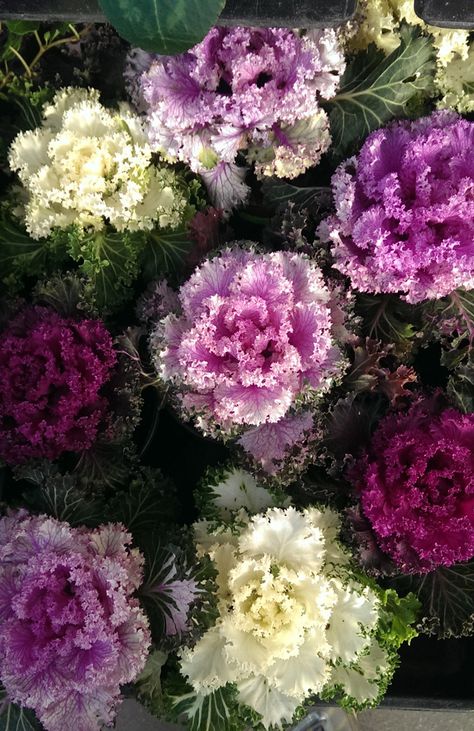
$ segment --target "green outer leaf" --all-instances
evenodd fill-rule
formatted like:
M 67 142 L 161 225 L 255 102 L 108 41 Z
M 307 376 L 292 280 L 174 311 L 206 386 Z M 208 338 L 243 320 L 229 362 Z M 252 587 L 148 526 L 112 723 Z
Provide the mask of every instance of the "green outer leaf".
M 143 275 L 146 280 L 151 280 L 161 274 L 167 274 L 179 272 L 194 244 L 190 238 L 188 230 L 185 226 L 176 230 L 170 231 L 154 231 L 149 237 L 149 241 L 143 253 L 142 262 L 142 267 Z
M 64 232 L 57 232 L 60 241 L 65 235 L 69 254 L 79 263 L 81 271 L 88 277 L 99 308 L 112 309 L 128 298 L 129 294 L 128 290 L 138 274 L 138 261 L 141 251 L 145 244 L 145 238 L 142 232 L 126 232 L 120 233 L 107 229 L 97 232 L 88 233 L 72 228 Z
M 283 206 L 291 202 L 302 208 L 317 207 L 330 205 L 331 197 L 331 189 L 327 187 L 314 186 L 308 187 L 299 187 L 277 178 L 266 178 L 262 185 L 262 192 L 266 201 L 272 205 Z
M 466 414 L 474 412 L 474 362 L 459 367 L 449 379 L 447 387 L 447 391 L 449 395 L 455 402 L 457 407 Z
M 182 53 L 200 42 L 209 30 L 216 22 L 225 5 L 225 0 L 100 0 L 101 7 L 108 19 L 120 34 L 133 45 L 145 50 L 167 55 Z
M 357 55 L 349 65 L 342 79 L 339 93 L 324 106 L 330 112 L 330 123 L 333 140 L 333 148 L 341 157 L 356 148 L 370 132 L 384 125 L 393 118 L 405 116 L 407 103 L 417 94 L 431 90 L 434 72 L 433 48 L 430 37 L 421 35 L 420 30 L 403 24 L 400 32 L 401 40 L 399 47 L 386 57 L 372 45 L 367 51 Z
M 401 593 L 407 590 L 412 591 L 420 601 L 422 606 L 420 614 L 422 618 L 420 630 L 436 633 L 439 639 L 446 639 L 467 636 L 471 635 L 474 629 L 474 561 L 456 564 L 450 567 L 442 567 L 425 575 L 401 576 L 394 579 L 390 582 Z
M 40 276 L 46 267 L 48 256 L 51 252 L 51 247 L 46 239 L 34 240 L 20 226 L 5 218 L 0 221 L 0 267 L 1 277 L 4 282 L 9 281 L 13 277 L 14 281 L 25 276 Z
M 31 710 L 22 708 L 16 704 L 8 703 L 5 689 L 0 687 L 0 731 L 40 731 L 41 727 L 34 714 Z

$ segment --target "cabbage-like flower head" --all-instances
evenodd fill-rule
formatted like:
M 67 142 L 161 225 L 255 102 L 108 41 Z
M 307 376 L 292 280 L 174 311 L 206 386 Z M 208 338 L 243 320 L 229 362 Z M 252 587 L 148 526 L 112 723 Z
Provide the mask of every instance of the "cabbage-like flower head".
M 344 360 L 336 343 L 332 311 L 332 293 L 326 285 L 318 266 L 302 254 L 289 252 L 259 253 L 253 249 L 240 246 L 227 249 L 202 264 L 179 291 L 181 311 L 160 319 L 151 337 L 152 352 L 157 370 L 162 379 L 173 386 L 185 415 L 194 417 L 199 427 L 226 436 L 246 428 L 278 423 L 302 403 L 313 401 L 330 388 L 344 368 Z M 306 417 L 300 427 L 293 429 L 285 422 L 278 438 L 284 441 L 285 435 L 300 436 L 311 426 Z M 279 443 L 274 459 L 282 458 L 284 445 Z
M 24 219 L 27 230 L 34 239 L 49 236 L 55 228 L 63 229 L 73 225 L 89 231 L 100 231 L 108 222 L 118 231 L 148 230 L 158 226 L 175 228 L 181 222 L 186 203 L 173 171 L 152 164 L 152 154 L 141 118 L 124 103 L 116 111 L 105 107 L 99 102 L 99 92 L 92 89 L 65 88 L 56 94 L 51 104 L 44 105 L 42 127 L 19 133 L 12 144 L 9 153 L 10 168 L 17 173 L 25 189 L 27 198 L 24 210 Z
M 0 630 L 0 678 L 11 700 L 34 711 L 47 731 L 63 731 L 69 727 L 79 731 L 96 731 L 113 722 L 122 684 L 132 682 L 143 668 L 150 643 L 148 623 L 133 594 L 141 584 L 143 557 L 136 549 L 130 549 L 131 537 L 122 526 L 110 524 L 94 530 L 75 528 L 44 515 L 32 517 L 22 511 L 0 519 L 0 581 L 1 585 Z
M 369 135 L 357 157 L 347 160 L 337 170 L 332 181 L 336 213 L 321 226 L 332 242 L 336 268 L 350 277 L 353 287 L 366 292 L 400 293 L 410 304 L 446 296 L 457 288 L 474 289 L 474 123 L 445 110 L 414 121 L 398 121 Z
M 426 400 L 414 404 L 406 414 L 390 415 L 382 420 L 373 436 L 369 450 L 352 471 L 352 479 L 360 494 L 362 510 L 370 522 L 379 545 L 395 562 L 404 573 L 426 573 L 438 567 L 472 559 L 474 555 L 474 415 L 461 413 L 450 408 L 441 411 L 434 401 Z
M 329 510 L 282 508 L 271 507 L 264 512 L 250 517 L 241 512 L 233 528 L 213 528 L 204 521 L 196 526 L 198 550 L 209 555 L 217 569 L 219 618 L 193 648 L 182 650 L 181 669 L 197 693 L 206 694 L 229 683 L 236 684 L 240 703 L 245 704 L 261 715 L 263 725 L 280 727 L 283 721 L 290 722 L 297 706 L 311 693 L 320 693 L 333 682 L 335 669 L 344 666 L 351 675 L 350 667 L 373 646 L 385 654 L 373 637 L 379 618 L 379 599 L 373 590 L 359 582 L 350 569 L 349 556 L 337 541 L 339 526 L 338 515 Z M 258 491 L 254 485 L 253 494 L 257 496 Z
M 304 36 L 290 29 L 236 27 L 232 28 L 216 27 L 211 29 L 203 41 L 186 53 L 175 57 L 157 57 L 141 78 L 141 95 L 148 104 L 149 133 L 152 146 L 166 156 L 186 162 L 197 172 L 203 173 L 216 206 L 223 208 L 222 202 L 227 200 L 229 208 L 235 195 L 234 206 L 244 198 L 233 164 L 239 151 L 248 155 L 248 161 L 256 161 L 257 174 L 295 177 L 317 163 L 330 144 L 328 118 L 317 102 L 320 97 L 328 98 L 334 95 L 340 76 L 344 69 L 344 58 L 333 30 L 315 31 Z
M 78 320 L 63 317 L 49 307 L 33 306 L 22 309 L 3 329 L 0 345 L 0 458 L 11 464 L 20 464 L 34 458 L 54 459 L 64 452 L 81 452 L 91 447 L 106 419 L 109 405 L 101 390 L 111 377 L 116 358 L 111 335 L 100 320 Z

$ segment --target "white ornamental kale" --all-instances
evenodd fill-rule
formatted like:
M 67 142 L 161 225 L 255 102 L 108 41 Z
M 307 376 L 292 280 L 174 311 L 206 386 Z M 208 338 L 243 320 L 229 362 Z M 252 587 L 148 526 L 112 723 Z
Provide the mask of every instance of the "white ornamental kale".
M 21 215 L 31 236 L 36 239 L 49 236 L 55 228 L 63 229 L 73 225 L 91 231 L 100 231 L 108 222 L 118 231 L 152 230 L 156 226 L 163 228 L 175 228 L 181 223 L 187 202 L 181 190 L 176 175 L 172 170 L 152 164 L 152 153 L 147 140 L 143 122 L 126 104 L 121 104 L 118 109 L 109 109 L 100 104 L 98 91 L 92 89 L 66 88 L 57 92 L 52 102 L 44 106 L 42 127 L 19 133 L 12 144 L 9 153 L 9 163 L 12 171 L 17 172 L 23 186 L 26 200 Z
M 231 517 L 227 525 L 205 520 L 194 525 L 198 553 L 209 556 L 215 566 L 219 617 L 193 648 L 181 650 L 181 671 L 200 698 L 231 683 L 237 690 L 239 702 L 258 713 L 265 728 L 280 727 L 283 722 L 290 722 L 297 708 L 311 694 L 326 695 L 332 691 L 350 697 L 355 705 L 372 702 L 379 697 L 393 668 L 393 657 L 377 640 L 376 633 L 382 609 L 379 597 L 372 587 L 363 583 L 353 572 L 349 554 L 338 541 L 340 527 L 339 516 L 331 510 L 266 507 L 275 503 L 270 493 L 257 485 L 251 476 L 239 470 L 229 470 L 218 484 L 212 485 L 207 494 L 221 516 Z M 248 510 L 255 506 L 265 511 L 250 517 Z M 238 511 L 240 494 L 247 508 Z

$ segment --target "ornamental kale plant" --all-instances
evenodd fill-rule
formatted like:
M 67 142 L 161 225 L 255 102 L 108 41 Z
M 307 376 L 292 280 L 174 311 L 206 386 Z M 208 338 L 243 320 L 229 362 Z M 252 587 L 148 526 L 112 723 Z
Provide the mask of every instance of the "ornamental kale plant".
M 191 731 L 292 730 L 317 701 L 335 702 L 352 711 L 377 706 L 392 682 L 417 696 L 438 682 L 449 693 L 437 639 L 474 635 L 474 123 L 468 114 L 472 91 L 470 38 L 464 30 L 428 28 L 414 13 L 413 0 L 362 0 L 350 26 L 319 30 L 210 26 L 224 0 L 162 0 L 151 9 L 152 0 L 100 0 L 132 47 L 109 27 L 8 23 L 0 43 L 0 728 L 97 731 L 114 724 L 121 696 L 135 696 L 151 713 Z M 452 688 L 465 687 L 465 677 L 449 668 Z
M 283 461 L 286 453 L 313 429 L 312 415 L 306 412 L 341 376 L 346 366 L 343 354 L 338 344 L 337 295 L 328 288 L 317 265 L 302 254 L 284 252 L 260 253 L 254 248 L 233 247 L 204 262 L 181 288 L 169 314 L 162 318 L 162 304 L 157 309 L 157 321 L 150 340 L 152 355 L 159 378 L 173 387 L 180 410 L 204 432 L 225 438 L 244 434 L 239 444 L 271 472 Z
M 101 390 L 110 379 L 117 359 L 111 336 L 101 321 L 89 319 L 78 320 L 62 317 L 50 307 L 25 306 L 7 324 L 1 335 L 0 348 L 0 458 L 13 465 L 35 458 L 55 459 L 65 452 L 81 452 L 91 447 L 108 416 L 109 405 Z
M 195 646 L 181 650 L 180 671 L 188 680 L 196 695 L 196 706 L 205 697 L 233 685 L 239 705 L 250 707 L 254 713 L 254 727 L 277 728 L 292 719 L 298 706 L 313 692 L 328 698 L 337 696 L 345 707 L 361 707 L 374 704 L 394 671 L 396 636 L 389 641 L 382 628 L 386 595 L 353 573 L 350 555 L 339 542 L 340 523 L 338 514 L 331 510 L 283 508 L 273 507 L 276 500 L 249 475 L 236 470 L 228 470 L 217 485 L 203 481 L 201 498 L 205 512 L 215 518 L 212 522 L 205 520 L 194 524 L 198 553 L 209 555 L 217 570 L 218 617 Z M 406 602 L 409 636 L 415 603 Z M 246 728 L 242 719 L 234 721 L 236 729 Z
M 472 559 L 474 555 L 474 414 L 464 415 L 452 408 L 441 409 L 434 400 L 416 401 L 406 413 L 389 415 L 381 421 L 373 436 L 368 450 L 351 470 L 351 478 L 360 498 L 362 511 L 372 525 L 379 547 L 388 554 L 403 573 L 426 573 L 440 566 L 450 566 L 455 563 Z
M 332 178 L 332 184 L 336 213 L 326 221 L 321 230 L 332 242 L 336 268 L 350 277 L 353 288 L 366 292 L 400 293 L 409 303 L 440 298 L 459 288 L 474 289 L 473 214 L 473 199 L 474 124 L 446 110 L 411 122 L 396 122 L 369 135 L 359 154 L 341 164 Z
M 0 622 L 0 678 L 11 700 L 34 710 L 47 731 L 64 731 L 73 719 L 78 731 L 94 731 L 113 721 L 120 696 L 120 686 L 133 681 L 144 666 L 150 642 L 148 622 L 134 595 L 142 580 L 143 557 L 136 549 L 130 549 L 131 537 L 120 525 L 109 524 L 92 531 L 76 528 L 45 516 L 30 516 L 23 510 L 0 519 L 0 578 L 3 589 Z
M 334 95 L 344 62 L 334 30 L 313 31 L 305 35 L 286 29 L 241 28 L 213 28 L 203 41 L 188 52 L 178 57 L 157 57 L 141 78 L 141 96 L 148 105 L 149 134 L 152 147 L 168 158 L 182 160 L 203 176 L 214 206 L 228 210 L 247 199 L 249 189 L 243 182 L 246 168 L 236 165 L 237 152 L 242 152 L 249 163 L 254 161 L 257 176 L 271 175 L 294 178 L 317 163 L 330 144 L 328 120 L 318 101 L 320 97 L 328 98 Z

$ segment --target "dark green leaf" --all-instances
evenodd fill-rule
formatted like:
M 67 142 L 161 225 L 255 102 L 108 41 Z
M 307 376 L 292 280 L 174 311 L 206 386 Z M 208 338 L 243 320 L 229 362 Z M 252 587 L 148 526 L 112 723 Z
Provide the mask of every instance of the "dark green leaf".
M 163 232 L 159 231 L 154 232 L 149 238 L 148 243 L 143 253 L 142 268 L 145 279 L 151 280 L 162 274 L 172 274 L 180 271 L 184 264 L 186 258 L 189 254 L 195 244 L 191 239 L 187 228 L 181 228 L 174 231 Z
M 184 52 L 201 41 L 208 31 L 216 22 L 225 5 L 225 0 L 100 0 L 100 4 L 107 18 L 120 34 L 133 45 L 148 51 L 170 55 Z
M 417 327 L 418 311 L 416 307 L 405 302 L 394 295 L 363 295 L 358 295 L 356 306 L 357 313 L 363 316 L 365 333 L 372 339 L 397 344 L 397 350 L 405 350 L 410 347 L 410 341 L 416 335 Z
M 330 204 L 331 198 L 331 189 L 327 187 L 314 186 L 306 187 L 299 187 L 276 178 L 269 178 L 264 180 L 262 187 L 262 191 L 265 201 L 272 205 L 279 206 L 285 206 L 290 202 L 294 203 L 298 208 L 306 208 L 311 209 L 315 208 L 326 207 Z
M 466 365 L 462 365 L 456 369 L 449 379 L 447 389 L 449 395 L 455 403 L 458 408 L 465 413 L 474 413 L 474 360 L 471 359 Z
M 432 84 L 434 72 L 433 47 L 429 36 L 422 35 L 419 29 L 404 25 L 401 29 L 401 44 L 387 57 L 373 45 L 365 52 L 359 54 L 350 62 L 342 79 L 339 93 L 325 105 L 330 114 L 330 122 L 333 139 L 333 149 L 337 151 L 337 156 L 345 156 L 359 145 L 370 132 L 384 125 L 391 119 L 405 116 L 408 102 L 417 94 L 430 91 Z
M 75 469 L 76 473 L 84 483 L 86 485 L 99 485 L 109 487 L 116 487 L 122 485 L 127 479 L 129 472 L 129 465 L 127 461 L 127 456 L 124 452 L 124 446 L 120 439 L 118 442 L 109 442 L 105 437 L 96 441 L 94 445 L 88 450 L 82 453 Z
M 31 710 L 23 708 L 15 704 L 2 701 L 6 704 L 1 706 L 0 715 L 0 731 L 39 731 L 43 728 L 36 719 L 34 714 Z
M 41 276 L 44 272 L 51 254 L 51 247 L 47 239 L 33 240 L 21 226 L 8 219 L 4 218 L 0 223 L 0 269 L 3 283 L 12 285 L 26 276 Z M 61 258 L 61 252 L 57 251 L 59 264 Z
M 137 276 L 139 255 L 145 243 L 145 239 L 141 233 L 120 233 L 107 230 L 86 234 L 72 230 L 68 232 L 68 249 L 71 256 L 79 263 L 81 271 L 88 277 L 99 308 L 112 309 L 128 297 L 128 289 Z
M 412 591 L 420 601 L 422 606 L 420 614 L 422 620 L 420 626 L 422 632 L 425 626 L 431 632 L 435 632 L 440 639 L 446 639 L 467 636 L 472 634 L 474 630 L 474 561 L 456 564 L 450 567 L 443 567 L 425 575 L 419 575 L 398 577 L 392 583 L 399 592 Z
M 85 525 L 92 527 L 100 525 L 104 520 L 104 513 L 105 507 L 101 499 L 88 497 L 76 476 L 71 474 L 61 475 L 55 466 L 45 462 L 42 466 L 32 468 L 26 467 L 16 469 L 16 475 L 18 479 L 27 481 L 33 485 L 35 489 L 25 492 L 24 497 L 30 509 L 38 513 L 45 513 L 61 521 L 67 522 L 74 526 L 79 525 Z
M 33 21 L 21 20 L 12 20 L 5 23 L 9 33 L 22 36 L 33 32 L 39 29 L 40 25 L 39 23 Z
M 164 478 L 159 470 L 148 468 L 141 470 L 130 482 L 126 491 L 117 492 L 110 504 L 109 511 L 114 521 L 123 523 L 133 535 L 147 535 L 158 526 L 172 523 L 176 508 L 176 499 L 174 486 L 168 479 Z

